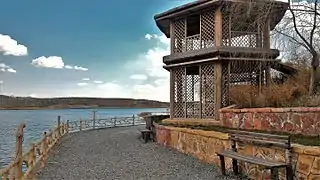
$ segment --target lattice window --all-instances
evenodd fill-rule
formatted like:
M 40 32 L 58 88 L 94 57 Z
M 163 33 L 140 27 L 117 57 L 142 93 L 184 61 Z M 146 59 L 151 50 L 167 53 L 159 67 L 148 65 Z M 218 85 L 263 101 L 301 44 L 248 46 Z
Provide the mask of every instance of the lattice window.
M 172 117 L 177 118 L 181 117 L 180 118 L 184 117 L 184 112 L 183 93 L 184 82 L 183 79 L 185 73 L 185 69 L 184 67 L 180 67 L 178 68 L 174 68 L 171 70 L 173 83 L 173 89 L 170 91 L 173 91 L 173 108 L 173 112 L 171 112 Z
M 181 19 L 173 21 L 174 37 L 173 35 L 174 40 L 173 41 L 173 52 L 175 53 L 179 53 L 185 51 L 185 30 L 186 32 L 185 25 L 185 19 Z
M 207 64 L 201 65 L 201 78 L 200 83 L 201 81 L 202 97 L 201 101 L 202 105 L 202 118 L 207 118 L 214 119 L 215 111 L 215 104 L 214 100 L 215 92 L 215 82 L 214 69 L 214 65 L 213 63 L 211 64 Z
M 201 15 L 201 48 L 207 48 L 214 47 L 215 45 L 215 12 L 213 11 L 209 11 Z

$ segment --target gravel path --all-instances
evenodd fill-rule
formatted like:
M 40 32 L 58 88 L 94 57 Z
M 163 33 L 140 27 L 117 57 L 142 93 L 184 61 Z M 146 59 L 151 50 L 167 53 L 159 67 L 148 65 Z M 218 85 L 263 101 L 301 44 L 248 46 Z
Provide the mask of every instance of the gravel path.
M 218 170 L 211 165 L 202 163 L 192 157 L 183 154 L 169 148 L 163 147 L 151 142 L 145 143 L 137 139 L 139 134 L 138 127 L 126 127 L 122 128 L 114 128 L 102 130 L 88 131 L 66 135 L 52 157 L 48 160 L 48 164 L 37 174 L 37 179 L 49 180 L 50 179 L 65 179 L 70 180 L 74 179 L 79 180 L 83 179 L 126 180 L 162 180 L 166 179 L 175 180 L 208 180 L 235 179 L 231 177 L 223 177 Z

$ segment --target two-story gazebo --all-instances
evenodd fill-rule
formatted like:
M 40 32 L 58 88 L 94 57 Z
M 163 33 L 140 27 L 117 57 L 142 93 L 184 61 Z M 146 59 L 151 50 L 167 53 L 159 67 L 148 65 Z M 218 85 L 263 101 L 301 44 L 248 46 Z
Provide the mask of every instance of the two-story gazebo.
M 288 5 L 287 3 L 271 0 L 200 0 L 177 7 L 155 16 L 156 23 L 160 30 L 169 38 L 171 38 L 171 54 L 162 58 L 165 64 L 164 68 L 170 71 L 170 118 L 179 118 L 218 119 L 218 110 L 223 107 L 230 105 L 229 90 L 231 86 L 238 84 L 244 84 L 255 85 L 261 87 L 268 84 L 270 77 L 270 69 L 277 69 L 281 64 L 276 59 L 279 55 L 279 51 L 275 49 L 270 49 L 270 32 L 280 21 L 286 12 Z

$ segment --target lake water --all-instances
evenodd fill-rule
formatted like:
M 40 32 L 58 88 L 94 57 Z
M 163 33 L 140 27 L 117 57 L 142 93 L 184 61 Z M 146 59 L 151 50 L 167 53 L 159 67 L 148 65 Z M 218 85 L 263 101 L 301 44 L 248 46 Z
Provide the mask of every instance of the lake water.
M 61 109 L 57 110 L 0 110 L 0 167 L 8 164 L 12 159 L 14 153 L 15 141 L 15 135 L 16 129 L 19 124 L 23 122 L 27 125 L 24 130 L 24 144 L 23 142 L 24 149 L 27 149 L 29 144 L 33 142 L 38 141 L 41 137 L 43 132 L 47 131 L 53 127 L 57 122 L 57 117 L 61 115 L 62 122 L 79 120 L 80 118 L 85 119 L 92 119 L 92 114 L 93 109 Z M 97 118 L 114 117 L 127 117 L 138 114 L 140 112 L 162 112 L 166 111 L 166 108 L 154 108 L 150 109 L 142 108 L 104 108 L 102 109 L 94 109 L 97 110 L 96 114 Z

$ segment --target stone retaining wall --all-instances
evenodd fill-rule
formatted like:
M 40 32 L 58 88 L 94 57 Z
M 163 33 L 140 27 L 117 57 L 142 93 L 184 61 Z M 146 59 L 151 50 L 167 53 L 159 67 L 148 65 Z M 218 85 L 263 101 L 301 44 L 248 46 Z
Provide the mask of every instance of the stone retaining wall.
M 297 134 L 312 135 L 320 135 L 320 106 L 315 108 L 262 108 L 240 109 L 234 109 L 228 108 L 220 109 L 220 119 L 221 125 L 234 128 L 253 129 L 260 130 L 289 132 Z
M 191 155 L 205 162 L 214 164 L 216 167 L 220 166 L 218 157 L 216 156 L 216 152 L 230 148 L 230 143 L 228 139 L 228 135 L 224 133 L 212 131 L 207 131 L 173 127 L 157 125 L 156 127 L 157 137 L 157 142 L 162 145 L 171 147 L 183 153 Z M 315 147 L 298 145 L 294 145 L 293 163 L 296 179 L 307 180 L 320 180 L 320 147 Z M 278 161 L 285 161 L 284 150 L 258 147 L 247 145 L 239 144 L 239 152 L 256 156 L 268 159 L 274 159 Z M 249 177 L 256 179 L 269 179 L 270 172 L 261 169 L 254 165 L 246 164 L 240 164 L 242 173 L 249 175 Z M 226 166 L 229 170 L 231 166 L 231 160 L 226 157 Z M 280 179 L 285 179 L 285 170 L 280 171 Z

